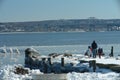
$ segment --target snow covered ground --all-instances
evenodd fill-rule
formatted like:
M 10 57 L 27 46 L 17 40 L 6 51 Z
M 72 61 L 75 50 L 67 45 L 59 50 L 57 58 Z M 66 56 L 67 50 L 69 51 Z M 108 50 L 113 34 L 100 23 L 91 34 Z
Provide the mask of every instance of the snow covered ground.
M 32 79 L 32 75 L 35 74 L 44 74 L 38 70 L 29 70 L 28 68 L 29 74 L 22 75 L 18 74 L 20 75 L 14 73 L 15 67 L 15 66 L 19 66 L 18 62 L 19 63 L 21 64 L 19 65 L 25 66 L 23 65 L 24 63 L 24 54 L 4 54 L 6 55 L 1 55 L 0 64 L 1 64 L 0 67 L 0 80 L 17 80 Z M 90 58 L 83 56 L 85 55 L 79 54 L 78 55 L 80 46 L 76 46 L 76 48 L 74 45 L 74 48 L 76 49 L 72 50 L 73 47 L 69 46 L 67 46 L 68 50 L 67 48 L 66 50 L 66 46 L 61 46 L 63 47 L 60 46 L 56 48 L 56 46 L 51 47 L 46 47 L 49 48 L 51 49 L 48 49 L 49 54 L 51 50 L 51 54 L 53 49 L 54 53 L 55 51 L 59 51 L 57 50 L 60 49 L 62 50 L 59 50 L 60 51 L 68 53 L 76 53 L 78 54 L 73 54 L 73 56 L 68 58 L 66 56 L 64 59 L 66 64 L 67 63 L 73 63 L 75 67 L 76 66 L 84 66 L 88 67 L 90 65 L 88 64 L 83 64 L 81 65 L 79 60 L 88 60 L 86 61 L 92 60 L 96 60 L 97 63 L 112 64 L 116 64 L 120 65 L 120 57 L 112 58 L 111 58 L 107 56 L 103 57 L 102 56 L 100 60 L 97 56 L 97 58 Z M 83 73 L 78 73 L 74 72 L 70 73 L 67 74 L 67 79 L 70 80 L 120 80 L 120 73 L 116 73 L 110 70 L 106 69 L 101 69 L 97 68 L 96 72 L 91 71 L 88 73 L 89 72 Z M 61 57 L 64 57 L 60 55 L 55 59 L 51 61 L 56 62 L 61 62 Z M 44 50 L 45 46 L 44 48 L 43 45 L 40 51 L 46 51 L 48 50 Z M 83 48 L 87 47 L 88 46 L 84 46 Z M 37 49 L 37 47 L 33 47 L 36 49 Z M 25 49 L 24 47 L 21 48 Z M 60 53 L 62 52 L 57 52 L 59 53 Z M 15 64 L 17 65 L 12 65 Z M 46 53 L 48 52 L 44 52 Z
M 120 73 L 116 73 L 108 69 L 101 69 L 97 68 L 96 72 L 90 71 L 91 72 L 79 73 L 74 72 L 70 73 L 67 73 L 67 80 L 120 80 Z M 38 70 L 32 70 L 28 69 L 29 73 L 29 74 L 22 75 L 18 74 L 16 74 L 14 73 L 15 67 L 16 66 L 24 66 L 20 64 L 15 64 L 17 65 L 7 65 L 0 67 L 0 80 L 21 80 L 28 79 L 32 79 L 32 75 L 35 74 L 44 74 Z M 72 55 L 74 56 L 69 58 L 65 57 L 65 63 L 69 63 L 71 62 L 75 64 L 75 66 L 88 66 L 88 64 L 82 65 L 79 64 L 79 59 L 80 57 L 83 61 L 84 59 L 87 60 L 93 60 L 93 58 L 84 57 L 83 55 Z M 109 62 L 110 64 L 112 63 L 116 64 L 120 64 L 120 60 L 116 60 L 116 58 L 102 57 L 101 59 L 97 58 L 96 59 L 95 58 L 96 62 L 107 64 L 106 63 L 108 64 Z M 58 60 L 59 63 L 60 59 L 62 56 L 58 57 L 55 59 Z
M 120 74 L 112 72 L 106 73 L 79 73 L 71 72 L 73 73 L 68 73 L 67 75 L 67 79 L 70 80 L 120 80 Z
M 102 69 L 100 70 L 104 72 L 100 73 L 102 72 L 97 72 L 83 73 L 78 73 L 74 72 L 70 73 L 67 74 L 67 80 L 120 80 L 120 74 L 118 73 L 112 72 L 108 70 Z M 4 66 L 4 68 L 1 68 L 0 73 L 0 80 L 17 80 L 30 79 L 28 80 L 32 79 L 32 74 L 44 74 L 42 73 L 38 70 L 29 70 L 29 74 L 23 75 L 19 75 L 14 73 L 13 70 L 14 72 L 14 68 L 15 64 L 14 66 L 6 65 L 8 66 Z
M 28 79 L 32 79 L 32 74 L 44 74 L 42 73 L 38 70 L 36 69 L 37 70 L 32 70 L 28 69 L 29 73 L 30 74 L 21 75 L 23 74 L 16 74 L 14 73 L 15 69 L 15 66 L 22 66 L 19 64 L 17 65 L 8 65 L 1 67 L 0 72 L 0 80 L 21 80 Z

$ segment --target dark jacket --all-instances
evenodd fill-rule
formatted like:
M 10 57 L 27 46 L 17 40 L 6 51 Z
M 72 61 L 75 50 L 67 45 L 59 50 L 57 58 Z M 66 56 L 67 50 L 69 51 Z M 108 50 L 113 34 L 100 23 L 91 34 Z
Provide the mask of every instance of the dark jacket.
M 95 41 L 91 44 L 92 48 L 93 49 L 97 49 L 97 45 Z
M 103 49 L 101 48 L 99 48 L 98 51 L 98 53 L 103 53 Z

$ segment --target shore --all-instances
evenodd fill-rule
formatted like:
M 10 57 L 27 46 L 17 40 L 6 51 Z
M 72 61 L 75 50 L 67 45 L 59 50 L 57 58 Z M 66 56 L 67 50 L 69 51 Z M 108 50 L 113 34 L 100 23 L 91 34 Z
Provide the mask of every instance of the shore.
M 66 57 L 62 55 L 60 55 L 52 59 L 52 64 L 53 62 L 57 62 L 61 63 L 61 58 L 65 57 L 64 58 L 65 64 L 72 63 L 74 67 L 79 67 L 79 69 L 85 68 L 89 70 L 88 72 L 82 72 L 84 73 L 77 72 L 73 72 L 65 73 L 66 75 L 66 80 L 99 80 L 97 79 L 102 80 L 119 80 L 120 78 L 119 72 L 112 71 L 111 69 L 100 67 L 97 66 L 96 69 L 95 73 L 93 70 L 93 67 L 89 68 L 89 63 L 80 63 L 80 61 L 88 61 L 95 60 L 97 65 L 98 63 L 103 64 L 111 64 L 118 65 L 119 67 L 120 63 L 120 58 L 118 57 L 113 57 L 103 56 L 100 60 L 97 56 L 97 58 L 90 58 L 86 56 L 78 54 L 72 54 L 72 56 L 68 57 Z M 25 68 L 24 65 L 18 64 L 14 64 L 16 65 L 10 65 L 2 66 L 0 70 L 0 79 L 3 80 L 16 80 L 31 79 L 35 78 L 34 75 L 40 75 L 43 74 L 41 75 L 45 74 L 38 69 L 34 69 L 30 70 L 29 68 Z M 20 66 L 24 67 L 22 68 L 28 70 L 28 74 L 15 74 L 14 72 L 16 68 L 14 67 L 18 67 Z M 43 55 L 42 55 L 42 57 L 48 57 Z M 64 65 L 67 66 L 69 65 Z

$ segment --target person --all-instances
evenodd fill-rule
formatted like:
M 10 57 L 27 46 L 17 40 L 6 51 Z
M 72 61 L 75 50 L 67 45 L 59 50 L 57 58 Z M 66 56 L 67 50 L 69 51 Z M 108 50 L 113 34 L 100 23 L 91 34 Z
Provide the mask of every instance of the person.
M 85 51 L 85 56 L 91 57 L 92 53 L 92 51 L 91 46 L 88 46 L 88 48 L 86 52 Z
M 111 57 L 115 56 L 113 54 L 113 46 L 111 46 L 111 52 L 110 57 Z
M 94 40 L 91 45 L 92 47 L 93 58 L 96 58 L 97 48 L 97 43 L 94 41 L 96 40 Z
M 101 58 L 101 56 L 103 53 L 103 49 L 101 48 L 99 48 L 98 51 L 99 58 Z

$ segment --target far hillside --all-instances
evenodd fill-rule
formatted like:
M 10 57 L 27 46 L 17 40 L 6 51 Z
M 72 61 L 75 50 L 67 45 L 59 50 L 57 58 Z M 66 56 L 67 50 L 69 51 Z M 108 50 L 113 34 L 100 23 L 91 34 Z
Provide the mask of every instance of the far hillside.
M 120 19 L 97 19 L 91 18 L 93 19 L 89 18 L 91 19 L 72 19 L 66 20 L 68 19 L 64 20 L 65 19 L 58 20 L 54 20 L 38 21 L 22 22 L 12 22 L 0 23 L 0 32 L 67 32 L 74 31 L 78 32 L 87 31 L 85 32 L 94 31 L 120 31 Z

